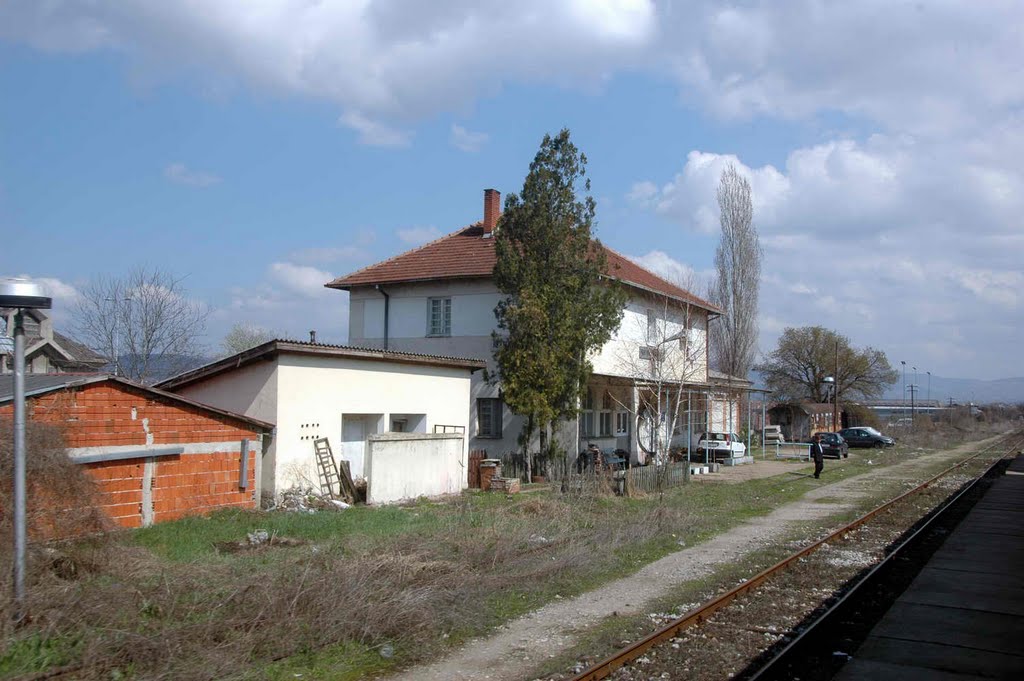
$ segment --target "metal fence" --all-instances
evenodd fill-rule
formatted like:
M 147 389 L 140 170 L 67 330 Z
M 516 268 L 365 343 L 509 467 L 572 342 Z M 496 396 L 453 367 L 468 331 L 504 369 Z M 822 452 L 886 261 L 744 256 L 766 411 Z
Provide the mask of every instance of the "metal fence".
M 810 443 L 790 443 L 774 443 L 775 459 L 791 459 L 810 460 Z M 772 447 L 769 443 L 768 447 L 769 451 Z

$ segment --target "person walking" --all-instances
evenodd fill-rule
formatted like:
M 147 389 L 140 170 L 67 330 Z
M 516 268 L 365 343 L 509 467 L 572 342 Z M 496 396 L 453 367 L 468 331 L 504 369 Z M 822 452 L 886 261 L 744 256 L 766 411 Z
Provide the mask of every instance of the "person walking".
M 814 434 L 810 447 L 810 454 L 815 464 L 814 473 L 814 478 L 819 480 L 823 467 L 824 457 L 820 434 Z

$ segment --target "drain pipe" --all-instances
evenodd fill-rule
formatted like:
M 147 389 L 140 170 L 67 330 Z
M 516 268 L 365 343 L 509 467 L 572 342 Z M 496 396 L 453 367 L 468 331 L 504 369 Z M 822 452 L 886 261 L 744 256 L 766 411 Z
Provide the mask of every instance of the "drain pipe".
M 388 293 L 383 289 L 381 285 L 378 284 L 373 287 L 384 296 L 384 349 L 389 350 L 389 303 L 390 297 Z

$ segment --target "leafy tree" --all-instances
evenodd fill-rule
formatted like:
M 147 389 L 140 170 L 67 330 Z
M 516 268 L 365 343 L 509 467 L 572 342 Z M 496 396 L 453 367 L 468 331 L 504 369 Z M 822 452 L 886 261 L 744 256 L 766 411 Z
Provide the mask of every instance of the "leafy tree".
M 753 219 L 752 195 L 749 181 L 739 174 L 733 164 L 729 164 L 722 173 L 717 193 L 722 233 L 715 257 L 716 277 L 712 283 L 709 298 L 725 312 L 711 327 L 711 347 L 717 368 L 730 375 L 746 378 L 754 362 L 758 333 L 757 320 L 762 252 Z
M 178 373 L 195 366 L 203 352 L 201 341 L 208 313 L 206 306 L 190 298 L 181 278 L 158 268 L 140 267 L 121 277 L 101 276 L 93 279 L 83 288 L 72 312 L 73 326 L 78 336 L 93 349 L 110 359 L 115 373 L 145 383 Z
M 781 400 L 808 400 L 819 403 L 827 401 L 824 377 L 835 376 L 837 381 L 839 399 L 864 398 L 868 399 L 880 397 L 886 387 L 897 381 L 898 373 L 890 365 L 884 352 L 869 347 L 861 349 L 854 348 L 847 337 L 819 326 L 784 329 L 777 346 L 755 369 L 761 373 L 768 388 L 775 392 L 774 397 Z M 837 355 L 838 359 L 838 376 L 836 378 Z
M 236 323 L 221 341 L 222 352 L 227 356 L 233 355 L 271 340 L 277 336 L 274 332 L 249 323 Z
M 563 129 L 556 137 L 545 136 L 525 178 L 521 193 L 508 195 L 495 233 L 497 260 L 494 272 L 496 284 L 505 297 L 494 309 L 500 333 L 495 333 L 495 356 L 504 399 L 513 411 L 527 418 L 520 440 L 526 455 L 534 432 L 539 430 L 542 451 L 548 450 L 547 431 L 556 421 L 577 415 L 579 401 L 592 368 L 586 356 L 604 344 L 619 325 L 625 295 L 616 283 L 602 279 L 607 262 L 600 243 L 591 239 L 596 203 L 588 194 L 582 201 L 576 197 L 579 182 L 587 193 L 591 185 L 585 177 L 586 157 L 571 143 L 569 130 Z M 533 469 L 527 454 L 527 475 Z

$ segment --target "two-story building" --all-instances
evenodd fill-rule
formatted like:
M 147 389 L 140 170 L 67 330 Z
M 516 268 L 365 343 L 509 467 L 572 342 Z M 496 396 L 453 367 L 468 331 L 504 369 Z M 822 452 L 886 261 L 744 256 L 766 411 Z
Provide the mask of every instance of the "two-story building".
M 626 449 L 634 462 L 643 462 L 661 440 L 673 439 L 684 448 L 690 440 L 688 429 L 698 433 L 710 427 L 735 430 L 735 423 L 717 425 L 708 420 L 718 411 L 708 404 L 716 390 L 708 371 L 708 323 L 721 313 L 715 305 L 660 277 L 603 245 L 607 262 L 606 276 L 625 285 L 629 294 L 618 331 L 591 359 L 594 370 L 576 423 L 558 437 L 567 450 L 594 443 L 605 449 Z M 486 359 L 490 375 L 495 371 L 492 334 L 497 329 L 494 309 L 503 296 L 492 279 L 496 260 L 494 236 L 500 214 L 500 192 L 490 189 L 484 191 L 484 219 L 422 246 L 331 281 L 325 286 L 349 292 L 349 345 L 439 355 Z M 504 405 L 500 386 L 477 371 L 471 380 L 470 449 L 487 451 L 490 457 L 516 450 L 523 420 Z

